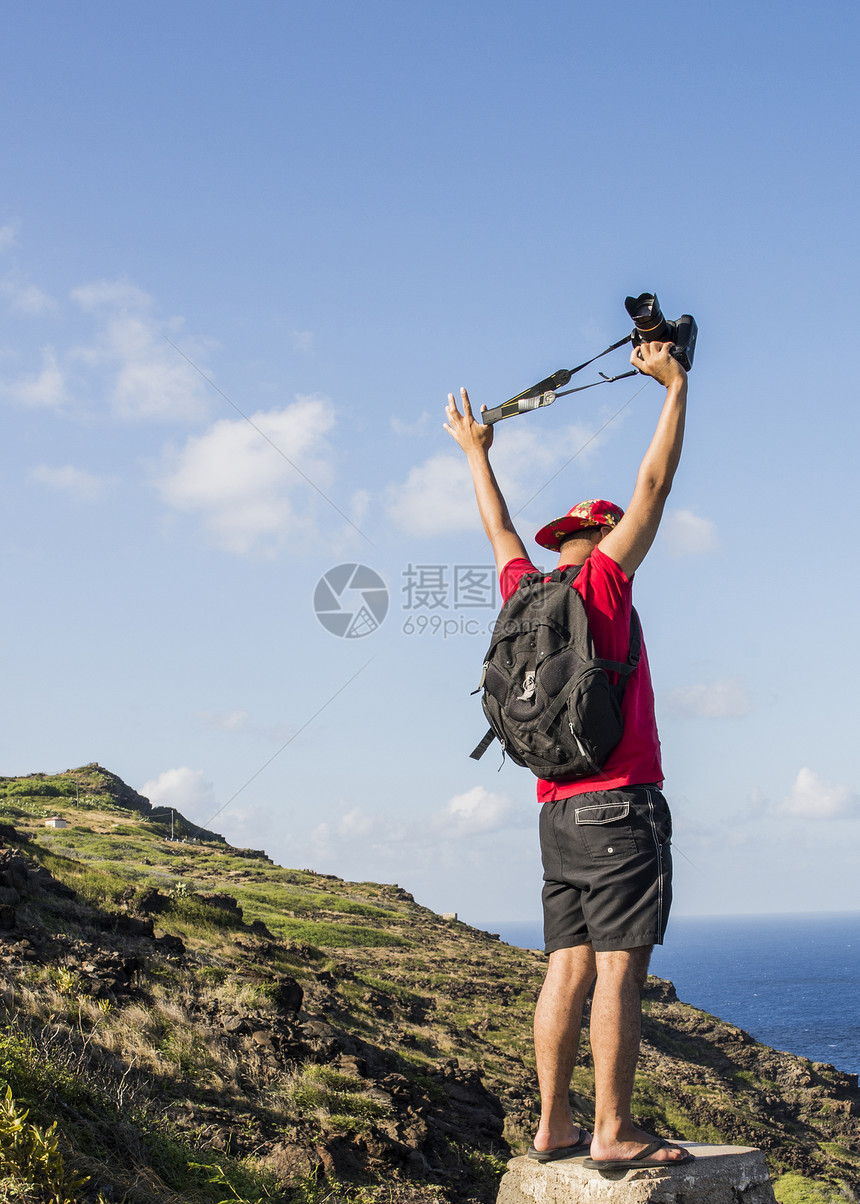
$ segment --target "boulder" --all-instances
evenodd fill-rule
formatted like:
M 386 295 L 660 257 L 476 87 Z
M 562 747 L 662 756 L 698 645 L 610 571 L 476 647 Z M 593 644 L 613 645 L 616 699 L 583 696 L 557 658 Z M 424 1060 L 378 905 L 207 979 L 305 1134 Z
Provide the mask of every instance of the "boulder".
M 279 1010 L 288 1013 L 298 1013 L 302 1006 L 304 993 L 300 984 L 293 978 L 285 977 L 277 980 L 276 1001 Z
M 683 1142 L 695 1156 L 695 1161 L 674 1167 L 642 1167 L 627 1171 L 603 1172 L 585 1168 L 581 1158 L 542 1163 L 524 1156 L 512 1159 L 502 1180 L 496 1204 L 742 1204 L 775 1204 L 775 1198 L 763 1152 L 750 1147 L 720 1146 Z
M 160 914 L 166 911 L 170 907 L 171 899 L 154 888 L 150 888 L 141 896 L 137 904 L 137 909 L 141 914 L 146 916 Z
M 200 894 L 199 898 L 210 906 L 233 913 L 241 920 L 242 914 L 242 908 L 240 907 L 236 898 L 228 894 L 220 892 L 212 893 Z

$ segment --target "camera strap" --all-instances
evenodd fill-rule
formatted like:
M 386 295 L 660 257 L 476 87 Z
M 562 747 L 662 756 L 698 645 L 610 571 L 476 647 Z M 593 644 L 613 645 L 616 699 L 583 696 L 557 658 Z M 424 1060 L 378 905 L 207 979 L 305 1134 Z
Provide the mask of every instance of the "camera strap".
M 557 396 L 563 396 L 590 388 L 603 383 L 608 383 L 638 374 L 636 369 L 611 377 L 600 372 L 601 379 L 590 384 L 559 392 L 570 380 L 574 375 L 593 362 L 632 341 L 633 332 L 575 368 L 560 370 L 498 406 L 481 410 L 481 420 L 486 425 L 554 403 Z
M 558 396 L 562 396 L 591 387 L 598 384 L 606 383 L 635 374 L 635 369 L 631 372 L 625 373 L 620 376 L 608 377 L 601 373 L 603 379 L 592 384 L 568 390 L 564 393 L 557 392 L 560 388 L 569 383 L 570 379 L 587 366 L 606 355 L 632 341 L 633 334 L 629 334 L 620 340 L 586 361 L 571 369 L 561 369 L 549 377 L 528 388 L 505 403 L 506 405 L 540 395 L 548 391 L 552 391 Z
M 556 392 L 556 397 L 564 396 L 596 386 L 605 383 L 611 383 L 618 380 L 638 375 L 638 369 L 634 368 L 624 373 L 613 376 L 607 376 L 601 372 L 599 374 L 602 379 L 583 386 L 579 386 L 572 389 L 561 392 Z

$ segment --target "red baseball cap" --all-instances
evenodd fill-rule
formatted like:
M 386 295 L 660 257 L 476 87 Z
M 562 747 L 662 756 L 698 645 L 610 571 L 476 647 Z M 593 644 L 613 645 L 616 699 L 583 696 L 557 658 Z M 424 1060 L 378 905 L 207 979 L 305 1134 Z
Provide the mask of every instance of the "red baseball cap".
M 603 499 L 593 499 L 578 503 L 566 514 L 554 520 L 540 529 L 535 536 L 535 541 L 543 547 L 557 552 L 563 539 L 579 530 L 591 528 L 608 527 L 615 527 L 625 513 L 620 507 Z

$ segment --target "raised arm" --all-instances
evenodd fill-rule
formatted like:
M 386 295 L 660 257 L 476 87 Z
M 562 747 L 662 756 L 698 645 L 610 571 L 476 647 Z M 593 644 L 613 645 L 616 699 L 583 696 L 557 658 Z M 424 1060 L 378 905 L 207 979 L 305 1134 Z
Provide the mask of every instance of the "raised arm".
M 687 375 L 683 367 L 669 353 L 671 343 L 642 343 L 633 352 L 630 362 L 643 373 L 651 376 L 666 387 L 667 393 L 654 435 L 641 463 L 632 500 L 623 518 L 600 543 L 600 550 L 618 563 L 628 577 L 632 576 L 650 549 L 657 532 L 680 458 L 684 434 L 687 388 Z
M 480 515 L 486 535 L 490 541 L 499 573 L 510 560 L 521 557 L 528 559 L 526 550 L 514 527 L 506 504 L 489 461 L 489 450 L 492 444 L 494 429 L 492 425 L 485 425 L 475 420 L 466 389 L 461 388 L 463 413 L 458 410 L 453 392 L 449 395 L 446 410 L 447 421 L 444 426 L 466 455 L 471 472 Z

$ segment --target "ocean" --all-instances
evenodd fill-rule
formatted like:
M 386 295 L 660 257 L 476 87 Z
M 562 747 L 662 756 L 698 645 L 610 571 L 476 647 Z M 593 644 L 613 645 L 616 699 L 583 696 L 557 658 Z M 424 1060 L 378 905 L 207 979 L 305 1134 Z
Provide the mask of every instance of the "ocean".
M 664 945 L 653 950 L 650 972 L 673 982 L 680 999 L 742 1028 L 765 1045 L 860 1074 L 860 912 L 671 918 Z M 526 948 L 542 948 L 541 923 L 510 923 L 480 924 L 509 943 Z

